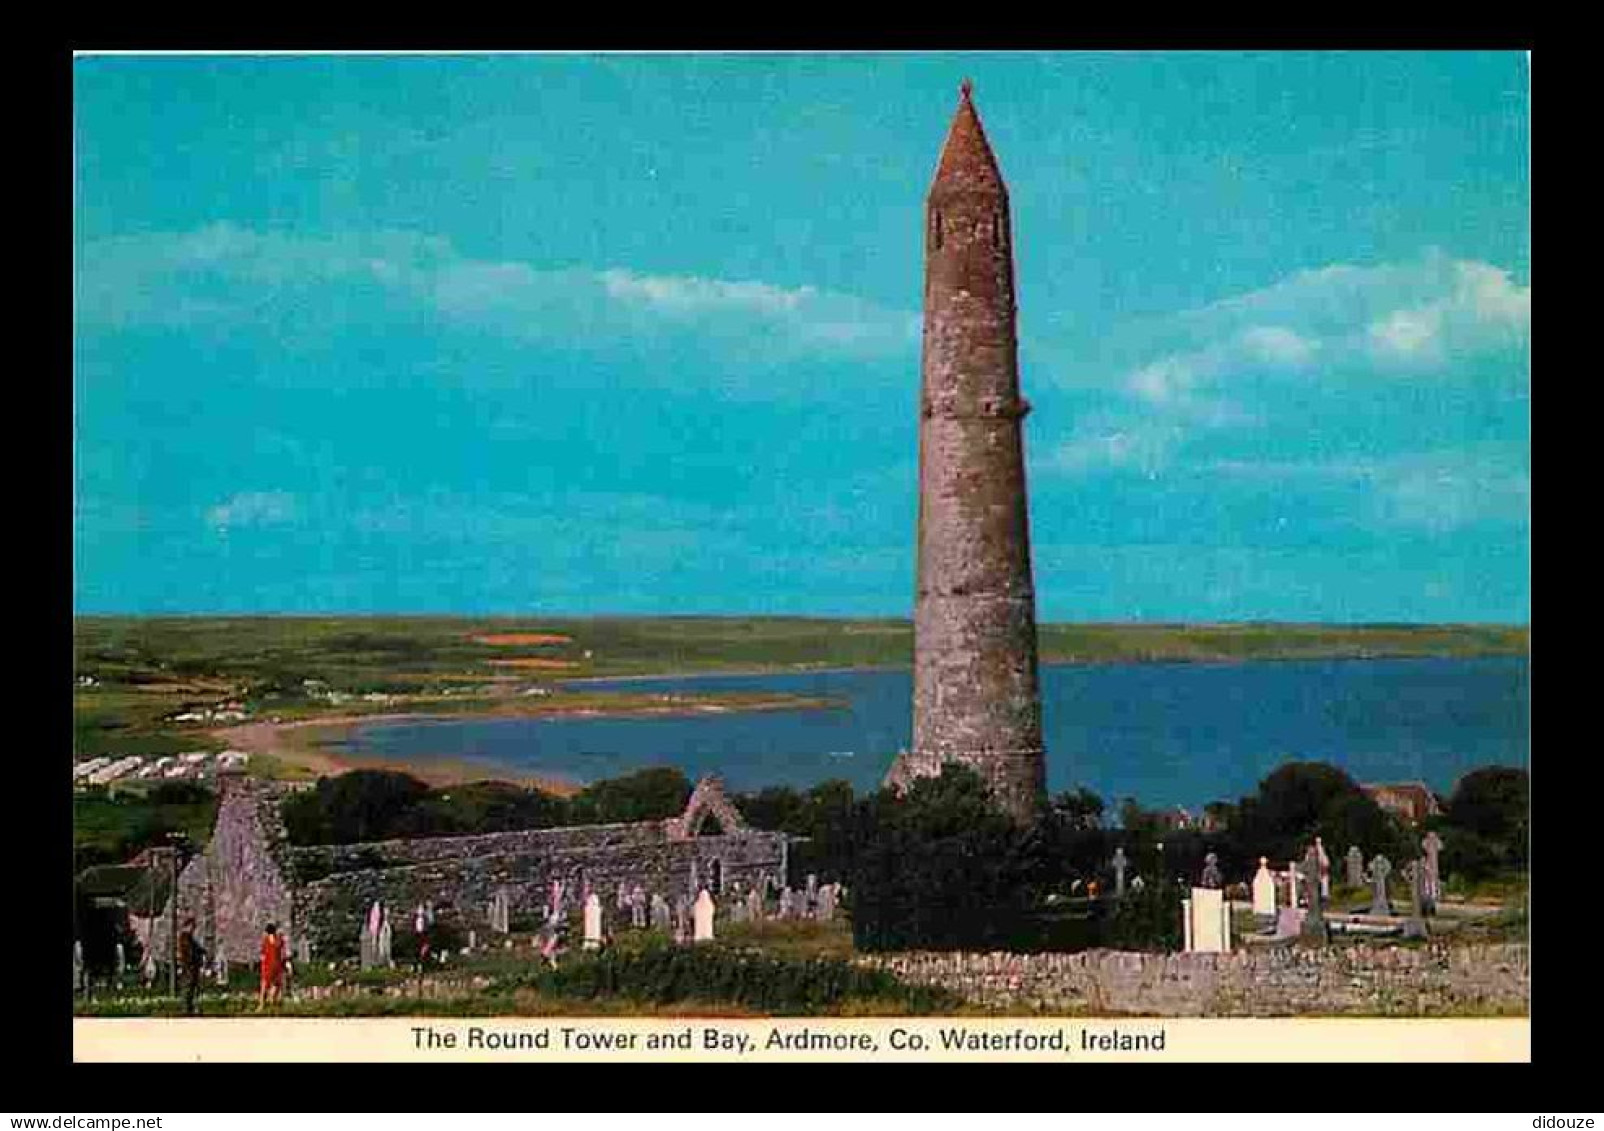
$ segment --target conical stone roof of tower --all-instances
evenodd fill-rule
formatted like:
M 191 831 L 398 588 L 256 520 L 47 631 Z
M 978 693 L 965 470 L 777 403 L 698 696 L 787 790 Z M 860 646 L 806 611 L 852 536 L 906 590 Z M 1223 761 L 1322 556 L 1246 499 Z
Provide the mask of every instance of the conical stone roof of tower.
M 962 85 L 960 103 L 951 125 L 940 156 L 930 192 L 931 196 L 956 194 L 988 193 L 1006 196 L 1006 188 L 997 162 L 985 134 L 981 121 L 972 101 L 972 84 L 966 79 Z

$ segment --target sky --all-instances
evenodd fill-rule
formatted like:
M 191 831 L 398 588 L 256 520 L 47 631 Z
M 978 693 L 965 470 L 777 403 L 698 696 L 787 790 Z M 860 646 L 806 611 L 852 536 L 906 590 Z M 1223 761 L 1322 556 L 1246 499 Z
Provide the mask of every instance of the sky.
M 74 593 L 78 613 L 365 613 L 910 615 L 913 598 L 923 199 L 966 75 L 1011 193 L 1037 614 L 1050 621 L 1529 622 L 1530 608 L 1530 105 L 1524 53 L 1134 53 L 80 56 L 75 60 Z

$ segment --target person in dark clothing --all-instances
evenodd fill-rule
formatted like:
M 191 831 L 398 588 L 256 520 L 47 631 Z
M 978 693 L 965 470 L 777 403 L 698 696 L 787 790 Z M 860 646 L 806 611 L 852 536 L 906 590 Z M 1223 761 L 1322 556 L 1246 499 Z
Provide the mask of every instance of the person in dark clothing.
M 177 960 L 182 979 L 186 1014 L 196 1014 L 196 999 L 201 972 L 205 962 L 205 951 L 196 936 L 194 917 L 186 917 L 178 941 Z

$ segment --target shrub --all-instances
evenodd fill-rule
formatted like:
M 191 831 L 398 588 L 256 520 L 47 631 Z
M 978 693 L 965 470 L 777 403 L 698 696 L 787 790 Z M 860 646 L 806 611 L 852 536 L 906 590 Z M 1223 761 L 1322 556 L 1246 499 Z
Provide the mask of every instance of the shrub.
M 622 998 L 660 1005 L 691 1001 L 729 1003 L 764 1012 L 805 1014 L 831 1011 L 850 999 L 874 999 L 905 1004 L 916 1011 L 931 1012 L 953 1007 L 958 1000 L 939 988 L 906 985 L 886 971 L 870 970 L 837 959 L 781 960 L 712 943 L 688 947 L 653 945 L 634 951 L 610 951 L 550 969 L 516 975 L 496 987 L 496 991 L 527 987 L 555 996 L 592 1000 Z

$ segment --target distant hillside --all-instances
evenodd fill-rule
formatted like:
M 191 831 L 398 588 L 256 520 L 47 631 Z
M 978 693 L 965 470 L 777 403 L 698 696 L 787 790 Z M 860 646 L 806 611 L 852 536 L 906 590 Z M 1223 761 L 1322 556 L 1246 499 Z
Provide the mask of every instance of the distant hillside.
M 841 666 L 887 666 L 911 664 L 912 628 L 907 620 L 686 617 L 645 618 L 271 617 L 196 617 L 80 617 L 75 620 L 75 672 L 103 683 L 138 684 L 215 679 L 296 686 L 309 679 L 345 689 L 391 688 L 516 675 L 531 680 L 674 672 Z M 1044 624 L 1039 631 L 1044 662 L 1086 662 L 1522 655 L 1529 651 L 1529 627 L 1480 625 L 1126 624 Z

